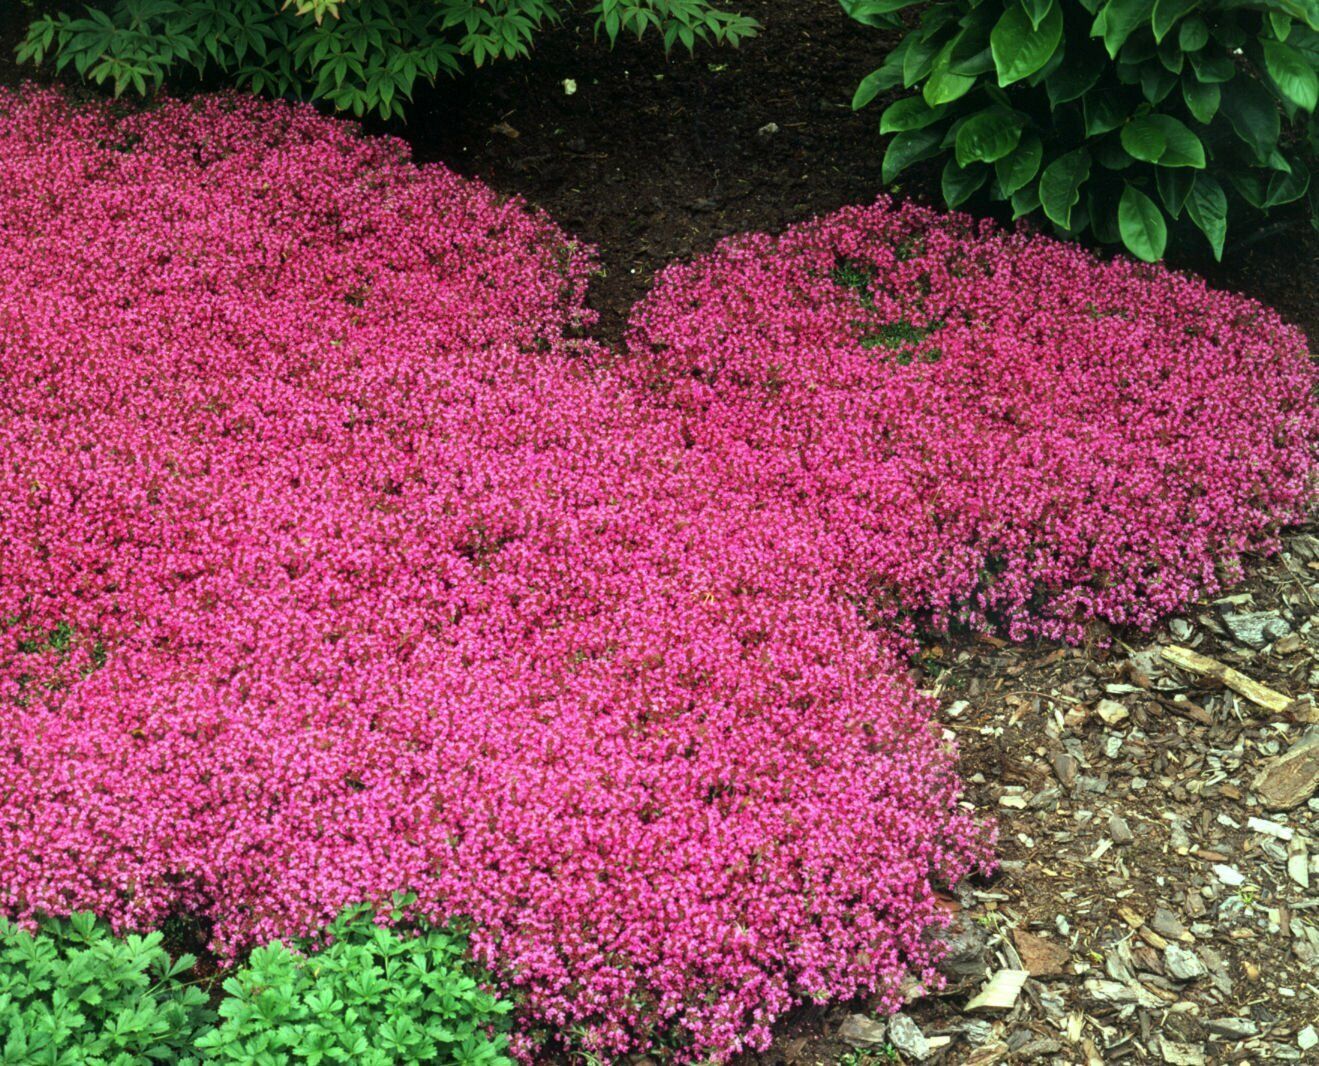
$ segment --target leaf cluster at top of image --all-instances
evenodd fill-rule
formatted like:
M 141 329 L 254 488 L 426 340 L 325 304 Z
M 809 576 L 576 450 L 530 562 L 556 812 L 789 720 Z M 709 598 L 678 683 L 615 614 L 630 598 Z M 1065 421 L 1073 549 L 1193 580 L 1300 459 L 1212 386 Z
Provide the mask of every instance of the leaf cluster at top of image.
M 518 1003 L 512 1050 L 530 1059 L 552 1042 L 607 1056 L 652 1047 L 683 1061 L 716 1060 L 767 1042 L 772 1024 L 798 1001 L 872 993 L 895 1006 L 905 977 L 937 982 L 937 887 L 989 862 L 989 835 L 960 806 L 952 761 L 904 667 L 919 628 L 957 623 L 1073 638 L 1090 617 L 1143 623 L 1207 590 L 1306 509 L 1318 426 L 1303 338 L 1262 307 L 1168 273 L 881 202 L 771 237 L 747 236 L 665 276 L 637 312 L 626 353 L 581 340 L 592 257 L 539 214 L 304 108 L 217 96 L 125 114 L 32 90 L 0 100 L 0 777 L 0 906 L 19 920 L 91 909 L 122 928 L 154 928 L 181 914 L 207 929 L 222 960 L 275 937 L 310 934 L 346 906 L 415 891 L 409 921 L 470 920 L 472 952 Z
M 1230 233 L 1236 242 L 1272 211 L 1303 221 L 1319 222 L 1319 190 L 1310 177 L 1319 149 L 1319 4 L 1312 0 L 916 0 L 841 0 L 845 10 L 861 23 L 883 29 L 884 62 L 860 84 L 853 105 L 861 108 L 896 87 L 914 91 L 889 102 L 880 119 L 881 132 L 889 135 L 883 167 L 886 183 L 923 159 L 943 158 L 940 185 L 950 207 L 987 199 L 1009 203 L 1013 218 L 1032 216 L 1070 236 L 1086 235 L 1155 262 L 1171 247 L 1202 237 L 1220 260 Z M 902 30 L 902 42 L 890 48 L 889 32 Z

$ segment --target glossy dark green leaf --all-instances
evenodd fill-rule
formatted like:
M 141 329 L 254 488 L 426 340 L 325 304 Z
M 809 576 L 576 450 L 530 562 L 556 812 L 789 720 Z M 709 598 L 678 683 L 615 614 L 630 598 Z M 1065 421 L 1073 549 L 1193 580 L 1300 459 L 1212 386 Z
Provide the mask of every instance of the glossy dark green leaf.
M 1152 13 L 1152 27 L 1155 40 L 1161 42 L 1177 22 L 1199 6 L 1200 0 L 1155 0 Z
M 1119 51 L 1133 33 L 1148 22 L 1151 16 L 1154 0 L 1108 0 L 1095 19 L 1091 32 L 1092 36 L 1102 37 L 1110 58 L 1116 58 Z
M 1071 228 L 1073 211 L 1080 197 L 1080 190 L 1089 176 L 1091 167 L 1091 156 L 1085 149 L 1077 149 L 1056 159 L 1047 166 L 1041 176 L 1038 193 L 1045 214 L 1056 224 L 1066 229 Z
M 1167 244 L 1167 227 L 1161 210 L 1152 199 L 1132 185 L 1126 185 L 1118 205 L 1118 227 L 1124 245 L 1134 254 L 1145 261 L 1154 262 L 1162 258 Z
M 1217 181 L 1202 173 L 1196 175 L 1191 191 L 1185 202 L 1187 214 L 1208 240 L 1217 260 L 1221 261 L 1227 226 L 1227 201 L 1225 193 Z
M 1287 44 L 1265 39 L 1261 44 L 1265 68 L 1282 95 L 1294 105 L 1307 111 L 1313 111 L 1319 98 L 1319 75 L 1316 71 L 1316 61 L 1314 57 L 1308 58 L 1298 50 Z
M 942 133 L 936 129 L 928 128 L 898 133 L 890 140 L 886 150 L 882 168 L 882 179 L 886 184 L 892 182 L 901 172 L 914 163 L 930 157 L 936 152 L 942 139 Z
M 990 170 L 981 164 L 966 168 L 958 165 L 956 161 L 950 158 L 944 166 L 941 179 L 941 186 L 944 199 L 950 208 L 956 208 L 960 206 L 985 184 L 989 176 Z
M 995 106 L 981 111 L 969 117 L 958 129 L 955 141 L 957 163 L 964 167 L 974 162 L 992 163 L 1006 156 L 1016 148 L 1020 140 L 1025 121 L 1021 115 L 1006 108 Z
M 926 128 L 948 113 L 944 107 L 931 108 L 920 95 L 901 98 L 889 105 L 881 115 L 880 124 L 880 133 L 886 135 L 892 133 Z
M 1044 67 L 1056 50 L 1062 38 L 1063 18 L 1057 3 L 1053 4 L 1038 28 L 1032 26 L 1030 17 L 1018 2 L 1013 1 L 1006 9 L 991 33 L 991 47 L 1000 86 L 1006 86 L 1025 78 Z
M 1193 78 L 1183 78 L 1181 82 L 1184 102 L 1195 119 L 1204 124 L 1210 123 L 1218 110 L 1221 98 L 1221 91 L 1219 85 L 1214 83 L 1202 83 Z
M 1186 200 L 1194 184 L 1196 176 L 1195 172 L 1185 168 L 1160 168 L 1155 171 L 1156 186 L 1164 207 L 1173 218 L 1179 218 Z
M 1156 112 L 1138 117 L 1123 127 L 1120 138 L 1123 146 L 1135 159 L 1165 167 L 1187 167 L 1203 170 L 1205 164 L 1205 152 L 1200 139 L 1185 125 L 1173 117 Z
M 1022 135 L 1020 142 L 1015 150 L 995 163 L 995 171 L 1000 186 L 1005 196 L 1012 196 L 1034 179 L 1039 170 L 1043 155 L 1043 146 L 1040 138 L 1032 133 Z
M 1241 76 L 1223 86 L 1220 108 L 1239 138 L 1251 148 L 1259 162 L 1264 162 L 1276 146 L 1280 133 L 1280 117 L 1273 97 L 1255 81 Z

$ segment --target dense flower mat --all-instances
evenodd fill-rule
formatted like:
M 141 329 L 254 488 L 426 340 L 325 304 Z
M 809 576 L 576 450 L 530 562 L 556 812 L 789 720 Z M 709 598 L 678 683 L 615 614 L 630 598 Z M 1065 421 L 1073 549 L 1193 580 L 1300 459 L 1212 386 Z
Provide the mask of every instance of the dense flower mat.
M 815 535 L 777 502 L 712 491 L 705 458 L 684 441 L 680 419 L 591 368 L 607 360 L 576 340 L 590 260 L 546 220 L 444 170 L 404 163 L 400 146 L 296 109 L 238 98 L 167 104 L 123 118 L 41 94 L 0 100 L 0 906 L 18 916 L 91 908 L 124 926 L 152 926 L 179 912 L 212 922 L 218 951 L 317 928 L 344 905 L 412 888 L 430 917 L 470 916 L 476 950 L 523 996 L 524 1050 L 544 1031 L 613 1051 L 662 1035 L 687 1058 L 716 1057 L 756 1040 L 795 997 L 884 989 L 931 966 L 932 876 L 956 878 L 984 856 L 983 839 L 957 804 L 952 766 L 898 660 L 799 558 Z
M 1302 518 L 1311 499 L 1318 424 L 1314 395 L 1317 378 L 1302 334 L 1253 301 L 1208 289 L 1202 281 L 1124 259 L 1101 262 L 1079 248 L 913 207 L 880 203 L 797 226 L 780 237 L 738 236 L 695 263 L 669 267 L 633 315 L 628 373 L 657 402 L 684 416 L 684 431 L 695 448 L 721 456 L 720 492 L 791 500 L 817 534 L 811 549 L 843 589 L 866 600 L 887 621 L 1000 627 L 1010 634 L 1076 638 L 1089 618 L 1145 626 L 1237 576 L 1242 553 L 1276 548 L 1279 526 Z
M 0 907 L 19 916 L 92 908 L 123 925 L 151 926 L 178 912 L 209 920 L 221 952 L 318 927 L 344 905 L 414 889 L 428 918 L 471 917 L 475 949 L 522 997 L 524 1052 L 548 1032 L 611 1053 L 660 1040 L 690 1061 L 764 1041 L 772 1021 L 800 996 L 845 996 L 930 974 L 936 878 L 956 879 L 986 857 L 985 838 L 959 806 L 951 763 L 902 667 L 906 620 L 1006 624 L 1010 631 L 1070 634 L 1088 616 L 1145 622 L 1197 592 L 1304 506 L 1316 425 L 1302 340 L 1265 310 L 1176 277 L 881 204 L 768 238 L 744 238 L 668 275 L 637 313 L 626 358 L 581 341 L 591 258 L 546 220 L 444 170 L 407 164 L 401 146 L 282 105 L 219 97 L 124 116 L 36 94 L 0 99 Z

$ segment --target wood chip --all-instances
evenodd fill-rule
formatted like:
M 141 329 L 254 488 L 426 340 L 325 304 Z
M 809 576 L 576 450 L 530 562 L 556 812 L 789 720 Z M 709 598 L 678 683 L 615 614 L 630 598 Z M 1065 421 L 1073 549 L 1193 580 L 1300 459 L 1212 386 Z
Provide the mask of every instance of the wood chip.
M 1164 658 L 1175 665 L 1198 675 L 1217 680 L 1260 707 L 1278 714 L 1286 712 L 1294 702 L 1290 697 L 1257 682 L 1229 666 L 1182 646 L 1170 645 L 1163 648 L 1161 653 Z
M 1003 969 L 995 972 L 982 990 L 966 1006 L 965 1010 L 969 1012 L 979 1010 L 1010 1010 L 1016 1003 L 1026 980 L 1030 976 L 1028 971 L 1023 969 Z

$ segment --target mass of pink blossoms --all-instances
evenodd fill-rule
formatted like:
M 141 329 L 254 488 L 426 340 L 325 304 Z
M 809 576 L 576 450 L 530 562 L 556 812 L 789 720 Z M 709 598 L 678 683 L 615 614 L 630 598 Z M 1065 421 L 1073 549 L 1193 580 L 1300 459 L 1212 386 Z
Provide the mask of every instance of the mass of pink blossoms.
M 984 836 L 959 805 L 951 760 L 899 661 L 810 563 L 816 533 L 787 502 L 718 486 L 719 457 L 689 448 L 683 419 L 610 375 L 604 355 L 580 340 L 590 259 L 545 219 L 441 168 L 411 166 L 398 142 L 368 139 L 306 110 L 234 97 L 165 103 L 129 116 L 35 92 L 0 100 L 0 908 L 19 916 L 92 909 L 128 928 L 184 914 L 212 923 L 217 951 L 318 928 L 344 904 L 414 890 L 427 917 L 470 917 L 476 951 L 522 999 L 524 1054 L 547 1032 L 608 1054 L 644 1047 L 658 1035 L 691 1061 L 765 1042 L 771 1022 L 802 997 L 849 996 L 931 973 L 937 878 L 954 880 L 987 856 Z
M 719 457 L 711 480 L 724 495 L 776 499 L 815 534 L 808 547 L 828 581 L 890 622 L 999 628 L 1011 636 L 1079 637 L 1087 619 L 1146 626 L 1238 575 L 1242 553 L 1275 549 L 1280 525 L 1303 518 L 1311 501 L 1319 419 L 1315 373 L 1303 335 L 1254 301 L 1210 290 L 1202 281 L 1120 258 L 1109 262 L 1048 238 L 1009 234 L 970 219 L 882 201 L 795 227 L 780 237 L 737 236 L 694 264 L 669 267 L 633 315 L 626 372 L 656 402 L 683 417 L 683 434 L 694 449 Z

